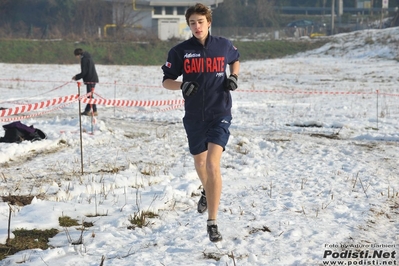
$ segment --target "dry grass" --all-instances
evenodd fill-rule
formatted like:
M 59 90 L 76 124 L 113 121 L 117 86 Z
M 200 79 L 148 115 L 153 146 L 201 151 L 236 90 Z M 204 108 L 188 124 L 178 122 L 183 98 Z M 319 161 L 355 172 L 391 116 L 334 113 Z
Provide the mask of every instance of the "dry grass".
M 128 227 L 128 229 L 132 229 L 145 227 L 149 225 L 150 223 L 150 221 L 148 221 L 148 218 L 154 218 L 158 216 L 158 215 L 150 211 L 141 212 L 137 212 L 130 216 L 129 220 L 132 225 Z
M 7 240 L 5 244 L 0 244 L 0 260 L 4 259 L 7 256 L 12 255 L 20 251 L 30 249 L 34 249 L 38 248 L 44 250 L 49 248 L 48 242 L 49 238 L 54 237 L 59 231 L 53 228 L 51 229 L 42 230 L 32 229 L 34 230 L 18 229 L 13 232 L 15 238 Z

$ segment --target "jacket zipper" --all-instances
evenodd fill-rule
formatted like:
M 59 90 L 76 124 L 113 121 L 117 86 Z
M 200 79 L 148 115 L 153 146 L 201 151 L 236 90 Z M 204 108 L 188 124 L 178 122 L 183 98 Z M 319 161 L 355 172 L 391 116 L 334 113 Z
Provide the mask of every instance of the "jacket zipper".
M 204 84 L 202 105 L 202 121 L 205 121 L 205 97 L 206 99 L 205 95 L 207 91 L 206 86 L 205 72 L 203 74 L 202 72 L 202 74 L 204 78 L 203 81 L 204 79 Z M 203 49 L 204 53 L 204 60 L 206 63 L 206 48 L 204 45 Z M 203 70 L 205 71 L 205 69 Z

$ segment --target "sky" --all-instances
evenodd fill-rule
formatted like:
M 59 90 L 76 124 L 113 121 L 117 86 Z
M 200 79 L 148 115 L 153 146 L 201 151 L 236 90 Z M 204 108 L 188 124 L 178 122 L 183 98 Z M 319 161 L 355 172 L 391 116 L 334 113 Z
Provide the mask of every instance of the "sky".
M 79 85 L 70 79 L 81 70 L 78 62 L 72 65 L 42 65 L 0 64 L 0 107 L 12 108 L 42 103 L 48 107 L 0 117 L 0 126 L 16 121 L 43 130 L 48 139 L 34 142 L 0 143 L 1 184 L 0 195 L 35 196 L 27 206 L 12 206 L 11 229 L 58 229 L 59 233 L 49 241 L 51 248 L 21 251 L 0 261 L 0 265 L 101 265 L 129 266 L 134 265 L 330 265 L 397 265 L 399 246 L 399 132 L 398 45 L 399 27 L 380 30 L 366 30 L 327 37 L 328 43 L 319 49 L 283 58 L 242 62 L 238 83 L 240 88 L 233 92 L 233 116 L 230 139 L 221 161 L 223 187 L 217 222 L 224 241 L 217 243 L 210 242 L 206 233 L 207 214 L 197 214 L 196 207 L 201 188 L 188 147 L 182 122 L 183 112 L 181 92 L 163 89 L 161 66 L 116 66 L 96 65 L 101 82 L 96 87 L 96 98 L 108 100 L 107 105 L 98 105 L 98 116 L 79 119 L 79 101 L 64 101 L 59 104 L 52 100 L 77 95 Z M 7 202 L 0 202 L 0 241 L 4 244 L 7 237 L 9 206 Z M 94 225 L 82 232 L 79 226 L 63 228 L 57 220 L 64 216 Z M 143 212 L 153 212 L 155 217 L 146 219 L 147 225 L 141 228 L 132 226 L 131 218 Z M 117 99 L 127 100 L 119 106 L 114 105 Z M 5 134 L 1 126 L 0 137 Z

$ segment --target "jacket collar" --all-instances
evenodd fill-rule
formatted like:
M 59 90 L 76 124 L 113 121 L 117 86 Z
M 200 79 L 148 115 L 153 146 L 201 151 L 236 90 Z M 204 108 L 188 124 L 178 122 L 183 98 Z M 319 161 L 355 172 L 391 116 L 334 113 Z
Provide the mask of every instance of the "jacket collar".
M 209 31 L 208 34 L 208 35 L 205 41 L 205 45 L 203 47 L 207 48 L 211 42 L 213 38 L 210 33 Z M 194 36 L 191 38 L 195 44 L 202 46 L 202 45 L 198 39 Z

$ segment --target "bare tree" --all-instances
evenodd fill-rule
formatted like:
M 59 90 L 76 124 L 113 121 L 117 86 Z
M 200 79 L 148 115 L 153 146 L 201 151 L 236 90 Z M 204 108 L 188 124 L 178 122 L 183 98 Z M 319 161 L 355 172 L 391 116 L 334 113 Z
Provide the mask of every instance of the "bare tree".
M 278 24 L 274 14 L 276 14 L 274 8 L 275 4 L 275 0 L 256 0 L 255 4 L 256 8 L 257 17 L 258 25 L 256 26 L 263 26 L 261 27 L 272 26 Z
M 109 8 L 108 2 L 101 0 L 81 0 L 77 9 L 76 9 L 74 25 L 78 28 L 77 33 L 82 35 L 84 38 L 96 36 L 98 32 L 98 28 L 101 27 L 110 20 L 112 9 Z
M 138 6 L 135 1 L 112 1 L 112 5 L 113 15 L 112 22 L 108 26 L 114 28 L 114 37 L 121 39 L 131 39 L 137 38 L 137 36 L 145 32 L 142 25 L 141 26 L 141 21 L 146 18 L 150 18 L 151 16 L 152 9 L 146 7 Z

